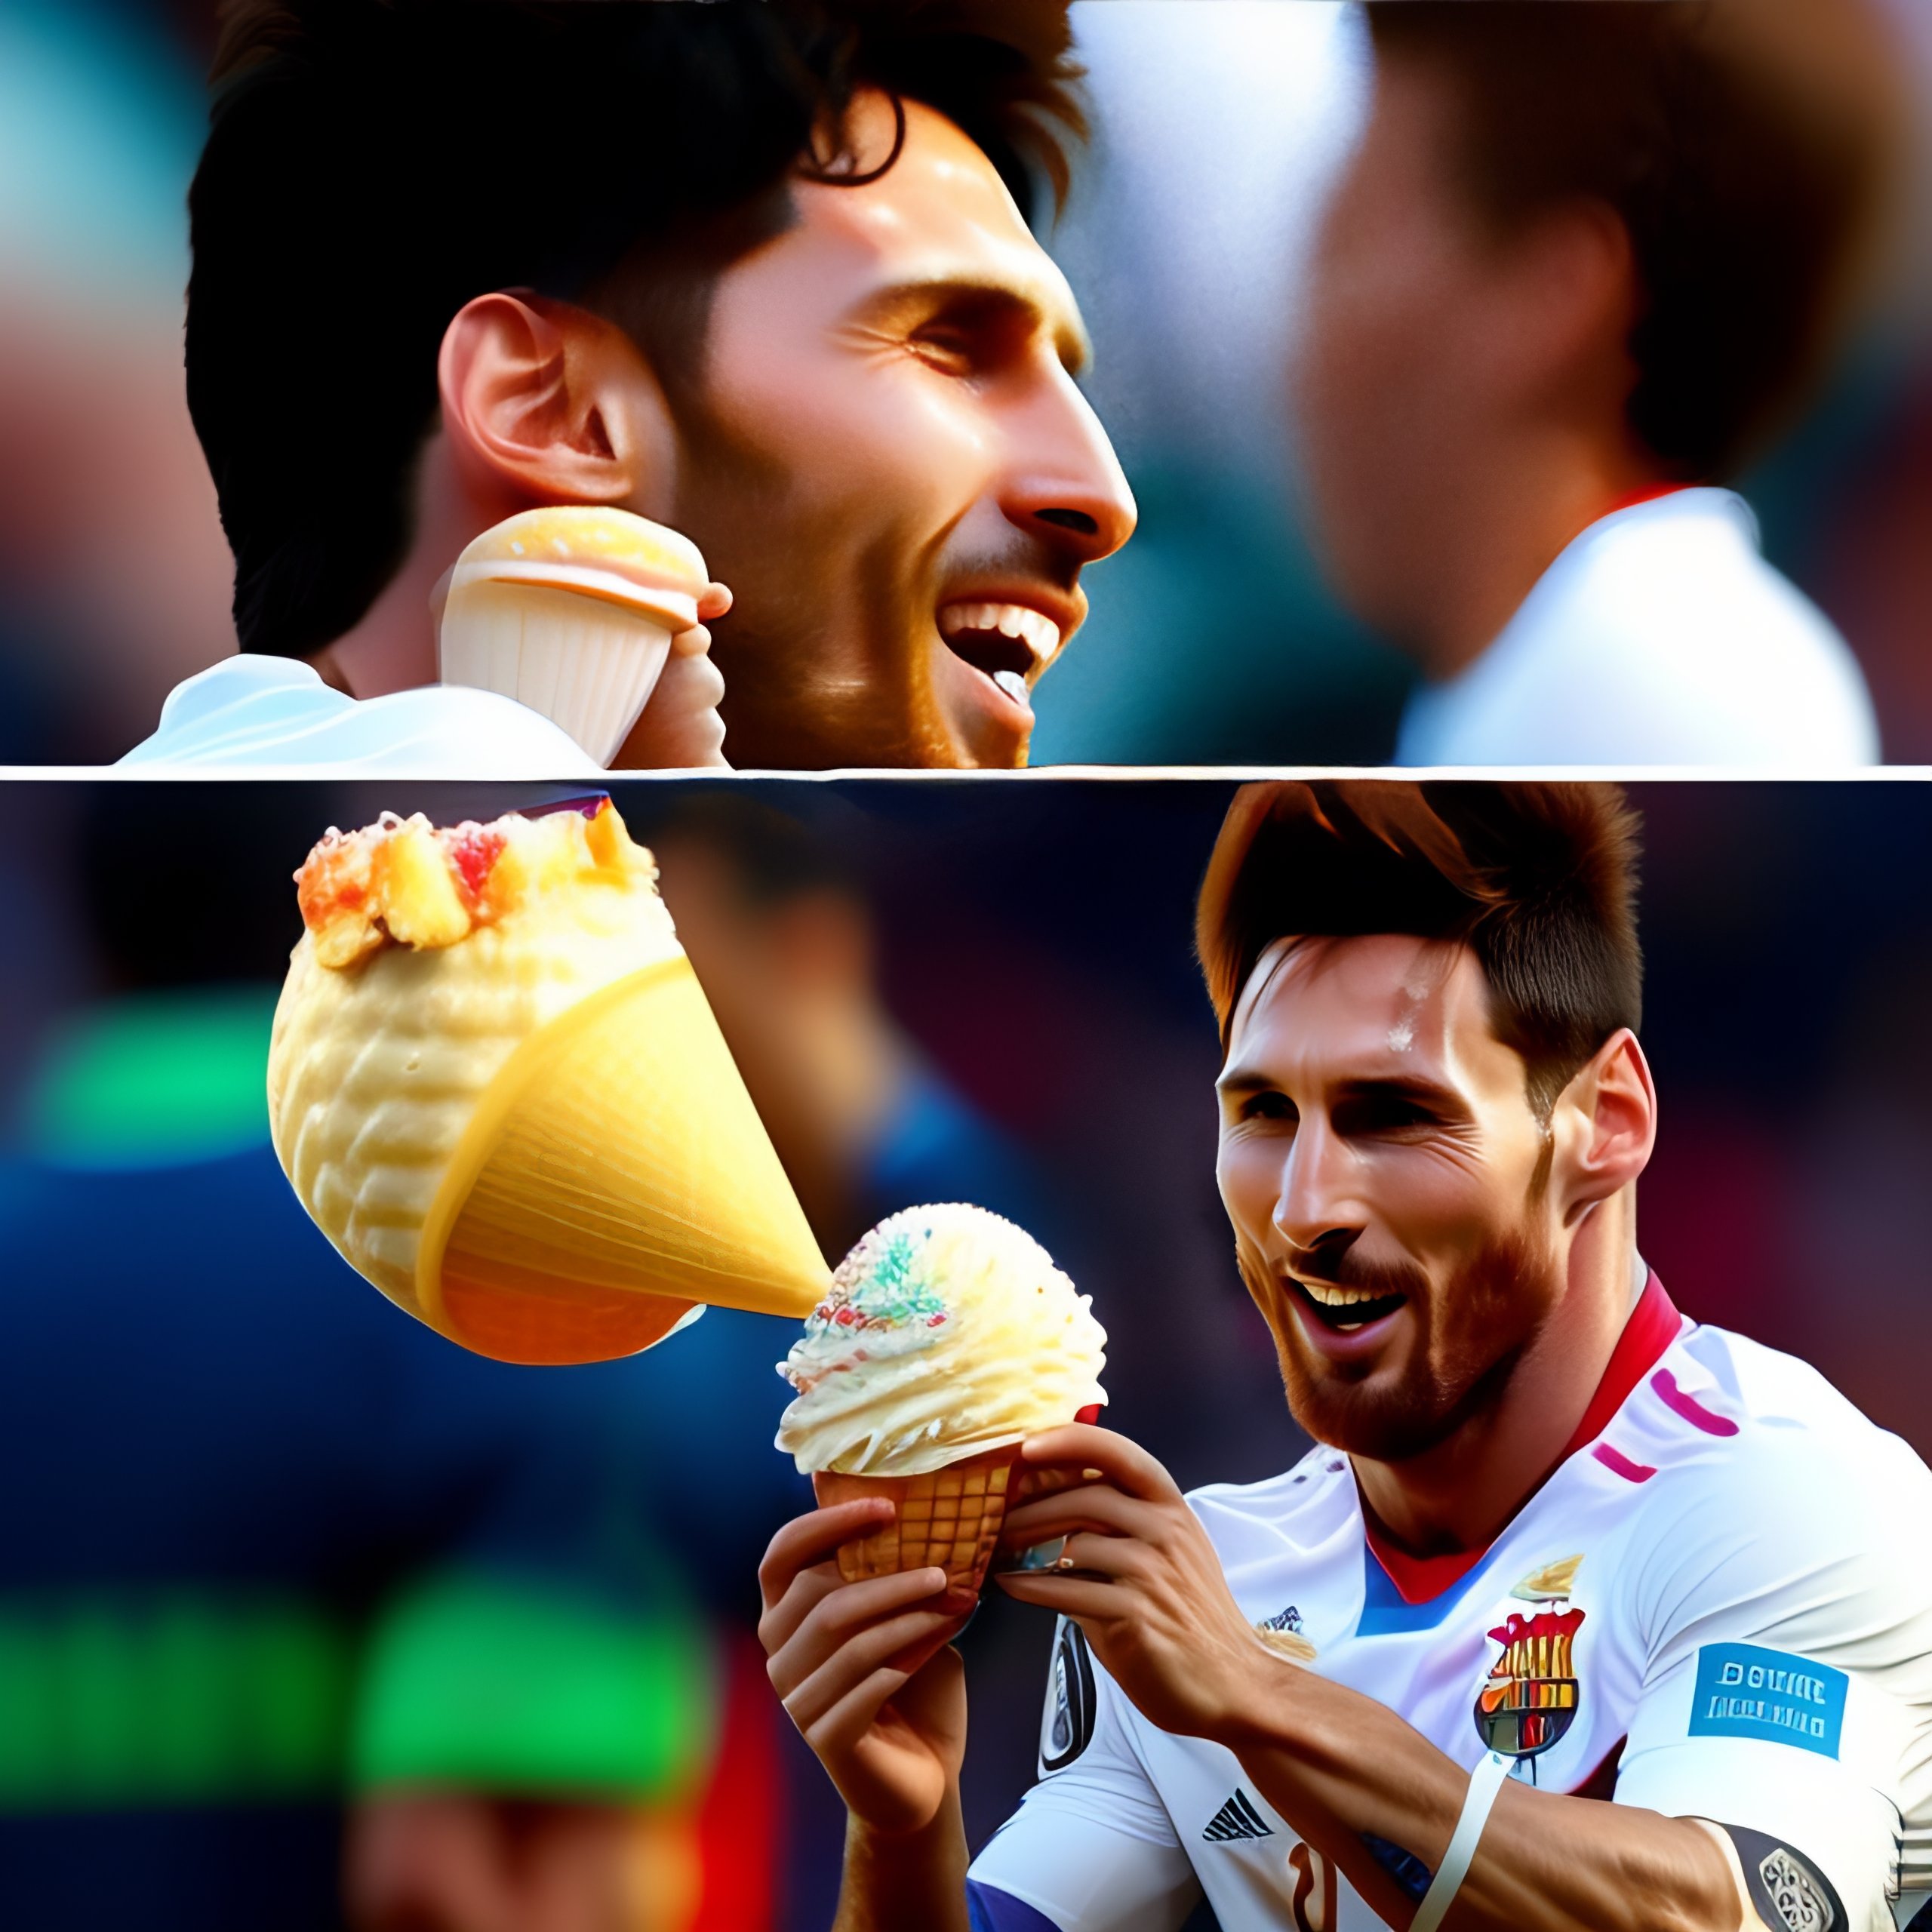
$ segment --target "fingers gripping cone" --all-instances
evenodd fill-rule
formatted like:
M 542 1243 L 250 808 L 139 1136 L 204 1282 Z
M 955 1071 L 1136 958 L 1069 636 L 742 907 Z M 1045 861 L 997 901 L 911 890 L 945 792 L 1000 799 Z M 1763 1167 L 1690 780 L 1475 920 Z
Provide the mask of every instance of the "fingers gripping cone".
M 866 1477 L 820 1472 L 814 1477 L 816 1498 L 823 1508 L 884 1494 L 895 1503 L 894 1521 L 870 1537 L 841 1546 L 837 1555 L 841 1577 L 848 1583 L 930 1567 L 946 1570 L 948 1595 L 963 1601 L 977 1598 L 996 1547 L 1014 1479 L 1020 1448 L 1014 1444 L 921 1475 L 901 1478 Z
M 668 660 L 674 627 L 669 621 L 569 587 L 487 582 L 454 587 L 445 606 L 440 636 L 441 678 L 445 684 L 471 686 L 509 696 L 558 723 L 598 764 L 608 764 L 640 715 Z
M 946 1574 L 947 1596 L 961 1607 L 977 1599 L 999 1541 L 1009 1503 L 1058 1486 L 1056 1472 L 1022 1469 L 1026 1438 L 1072 1420 L 1094 1420 L 1106 1398 L 1097 1380 L 1104 1364 L 1105 1334 L 1070 1280 L 1024 1230 L 977 1207 L 955 1202 L 903 1210 L 874 1227 L 846 1257 L 779 1371 L 798 1392 L 782 1419 L 777 1441 L 811 1477 L 821 1508 L 884 1497 L 894 1506 L 892 1520 L 841 1545 L 837 1561 L 847 1582 L 937 1567 Z
M 841 1577 L 848 1583 L 928 1567 L 942 1567 L 947 1574 L 947 1594 L 962 1601 L 977 1597 L 995 1555 L 1008 1509 L 1072 1486 L 1078 1478 L 1066 1471 L 1021 1469 L 1021 1445 L 1014 1443 L 918 1476 L 893 1478 L 820 1472 L 814 1475 L 815 1498 L 822 1509 L 884 1495 L 895 1504 L 894 1521 L 871 1536 L 842 1546 L 837 1554 Z M 1101 1411 L 1097 1404 L 1083 1407 L 1074 1419 L 1084 1424 L 1097 1422 Z
M 523 1041 L 487 1088 L 442 1179 L 426 1221 L 415 1275 L 418 1303 L 431 1324 L 472 1350 L 511 1362 L 561 1364 L 611 1359 L 650 1346 L 708 1303 L 803 1319 L 826 1292 L 829 1272 L 688 962 L 681 955 L 641 970 L 588 997 Z
M 616 755 L 658 682 L 676 634 L 695 626 L 709 580 L 701 552 L 682 534 L 611 506 L 564 505 L 524 511 L 487 531 L 466 548 L 438 592 L 441 681 L 499 692 L 543 713 L 567 731 L 600 765 Z

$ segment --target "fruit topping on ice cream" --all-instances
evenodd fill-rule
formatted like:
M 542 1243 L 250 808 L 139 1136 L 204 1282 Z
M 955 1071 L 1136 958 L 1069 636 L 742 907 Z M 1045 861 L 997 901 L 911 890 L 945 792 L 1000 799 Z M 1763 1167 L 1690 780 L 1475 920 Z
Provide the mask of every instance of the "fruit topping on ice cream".
M 654 881 L 655 866 L 648 853 L 633 842 L 608 798 L 583 807 L 438 828 L 420 814 L 407 819 L 386 813 L 375 824 L 346 833 L 332 828 L 318 842 L 296 875 L 300 907 L 319 964 L 337 970 L 352 969 L 389 945 L 433 949 L 455 945 L 479 928 L 494 924 L 544 892 L 601 877 L 613 883 Z

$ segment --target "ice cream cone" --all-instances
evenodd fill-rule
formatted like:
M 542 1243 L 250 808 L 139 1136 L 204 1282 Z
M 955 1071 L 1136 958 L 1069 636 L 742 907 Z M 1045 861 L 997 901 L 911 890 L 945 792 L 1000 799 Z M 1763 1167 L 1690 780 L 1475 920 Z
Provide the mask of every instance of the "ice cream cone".
M 488 531 L 466 549 L 449 577 L 440 619 L 441 681 L 499 692 L 544 714 L 570 734 L 598 764 L 608 764 L 640 715 L 666 664 L 674 633 L 693 627 L 708 580 L 702 554 L 682 536 L 623 512 L 593 506 L 561 506 L 524 512 Z
M 840 1573 L 848 1582 L 937 1565 L 946 1571 L 950 1601 L 961 1609 L 977 1601 L 1011 1503 L 1059 1483 L 1060 1472 L 1018 1471 L 1021 1450 L 1029 1435 L 1099 1414 L 1106 1335 L 1071 1281 L 1025 1230 L 977 1206 L 954 1202 L 903 1210 L 872 1228 L 839 1263 L 826 1296 L 778 1369 L 798 1393 L 782 1419 L 777 1441 L 812 1478 L 821 1507 L 884 1495 L 896 1505 L 894 1522 L 839 1550 Z
M 843 1545 L 837 1553 L 841 1575 L 848 1583 L 933 1566 L 946 1569 L 949 1596 L 963 1604 L 977 1599 L 998 1541 L 1020 1450 L 1015 1443 L 920 1475 L 894 1478 L 816 1472 L 813 1478 L 817 1499 L 823 1508 L 883 1495 L 896 1504 L 894 1521 L 868 1538 Z
M 418 1307 L 432 1324 L 472 1350 L 509 1361 L 562 1364 L 613 1358 L 649 1346 L 705 1303 L 804 1318 L 828 1290 L 829 1272 L 689 964 L 681 955 L 648 967 L 593 993 L 521 1041 L 487 1088 L 443 1177 L 423 1226 L 414 1281 Z

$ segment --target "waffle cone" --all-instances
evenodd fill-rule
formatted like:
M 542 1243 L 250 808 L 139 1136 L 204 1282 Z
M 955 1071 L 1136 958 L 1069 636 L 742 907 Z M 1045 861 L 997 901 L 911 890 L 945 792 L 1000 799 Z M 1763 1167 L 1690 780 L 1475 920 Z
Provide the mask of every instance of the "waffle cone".
M 1020 1449 L 1016 1442 L 918 1475 L 897 1478 L 817 1472 L 813 1478 L 817 1502 L 823 1508 L 880 1496 L 888 1497 L 896 1506 L 894 1521 L 871 1537 L 841 1546 L 837 1555 L 841 1577 L 848 1583 L 929 1567 L 942 1567 L 948 1574 L 948 1595 L 962 1603 L 977 1598 L 997 1543 Z
M 446 1171 L 424 1225 L 415 1278 L 419 1305 L 430 1324 L 473 1351 L 511 1362 L 560 1364 L 612 1359 L 651 1346 L 706 1303 L 803 1319 L 824 1294 L 829 1278 L 819 1249 L 688 961 L 681 956 L 637 971 L 590 995 L 522 1041 L 485 1091 Z

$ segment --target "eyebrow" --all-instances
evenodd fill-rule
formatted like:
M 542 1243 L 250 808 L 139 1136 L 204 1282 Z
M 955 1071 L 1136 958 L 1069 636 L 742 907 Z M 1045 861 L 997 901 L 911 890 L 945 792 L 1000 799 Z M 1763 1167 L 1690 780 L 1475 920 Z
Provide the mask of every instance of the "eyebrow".
M 1467 1112 L 1464 1097 L 1451 1087 L 1423 1075 L 1396 1075 L 1346 1080 L 1339 1084 L 1335 1097 L 1340 1100 L 1392 1097 L 1409 1099 L 1440 1110 L 1460 1114 Z
M 939 310 L 953 303 L 975 303 L 997 307 L 1023 318 L 1033 333 L 1050 331 L 1059 358 L 1069 374 L 1078 377 L 1091 370 L 1094 353 L 1092 340 L 1076 312 L 1054 317 L 1047 302 L 1004 281 L 965 275 L 945 275 L 898 281 L 874 294 L 861 304 L 863 311 L 881 318 L 916 309 Z
M 1343 1080 L 1334 1091 L 1337 1100 L 1395 1096 L 1407 1098 L 1446 1112 L 1466 1112 L 1466 1102 L 1454 1089 L 1421 1075 L 1392 1075 L 1384 1077 L 1365 1077 Z M 1260 1070 L 1234 1067 L 1226 1071 L 1217 1082 L 1217 1090 L 1224 1098 L 1238 1099 L 1268 1091 L 1281 1091 L 1281 1083 Z
M 1278 1090 L 1281 1084 L 1257 1070 L 1231 1068 L 1223 1072 L 1216 1082 L 1217 1091 L 1225 1097 L 1244 1097 L 1259 1092 Z

